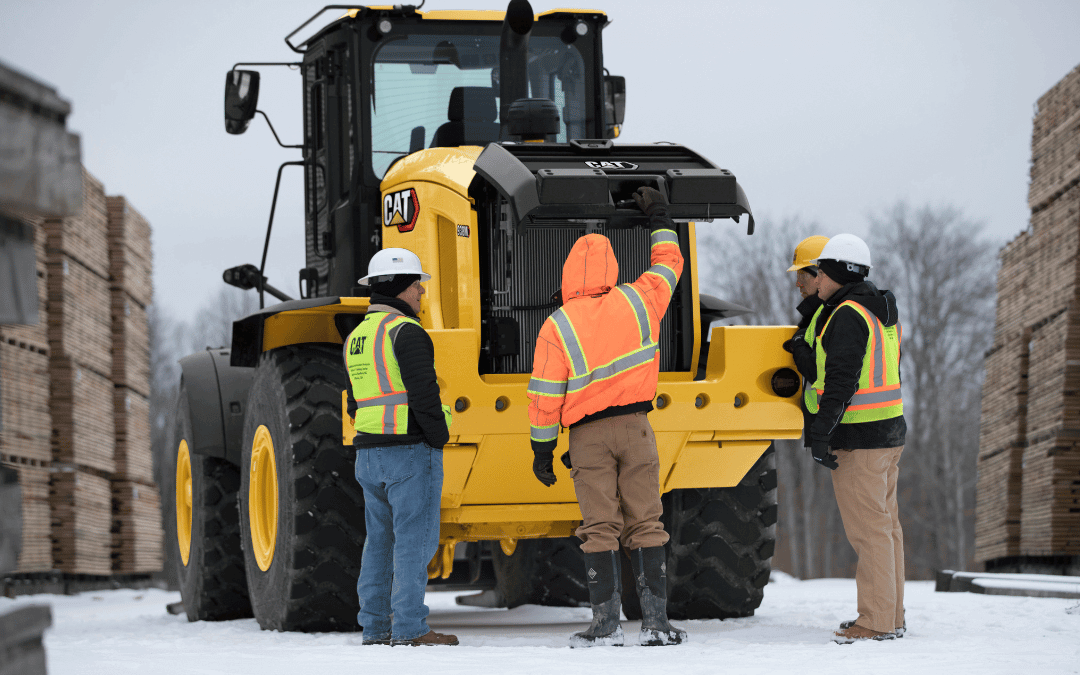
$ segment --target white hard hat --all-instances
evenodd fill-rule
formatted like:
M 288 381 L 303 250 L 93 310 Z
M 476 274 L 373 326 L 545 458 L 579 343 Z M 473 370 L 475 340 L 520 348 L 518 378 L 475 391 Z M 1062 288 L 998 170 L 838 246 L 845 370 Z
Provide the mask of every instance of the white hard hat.
M 370 285 L 373 280 L 379 282 L 378 277 L 390 277 L 396 275 L 420 275 L 420 281 L 428 281 L 431 276 L 423 271 L 420 260 L 416 254 L 404 248 L 387 248 L 379 251 L 373 255 L 369 263 L 367 276 L 357 280 L 360 285 Z
M 872 268 L 870 251 L 866 243 L 858 236 L 851 234 L 840 234 L 831 238 L 824 246 L 815 262 L 819 264 L 821 260 L 833 260 L 850 263 L 865 267 L 867 271 Z

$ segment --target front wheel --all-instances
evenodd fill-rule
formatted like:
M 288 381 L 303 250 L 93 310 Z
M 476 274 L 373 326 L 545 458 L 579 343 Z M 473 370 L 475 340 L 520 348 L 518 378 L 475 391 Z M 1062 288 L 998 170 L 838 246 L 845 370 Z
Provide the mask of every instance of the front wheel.
M 262 629 L 289 631 L 356 631 L 359 606 L 356 587 L 365 535 L 362 489 L 354 478 L 354 451 L 341 440 L 341 392 L 348 385 L 339 347 L 306 345 L 282 348 L 263 354 L 254 374 L 245 417 L 239 508 L 249 591 L 255 616 Z

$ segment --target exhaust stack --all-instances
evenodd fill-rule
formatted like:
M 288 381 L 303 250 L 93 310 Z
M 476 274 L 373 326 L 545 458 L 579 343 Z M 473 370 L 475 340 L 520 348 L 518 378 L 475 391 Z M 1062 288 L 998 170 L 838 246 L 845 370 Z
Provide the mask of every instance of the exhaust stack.
M 528 94 L 527 63 L 529 39 L 534 19 L 533 10 L 528 0 L 511 0 L 507 8 L 501 34 L 500 45 L 500 74 L 499 79 L 500 95 L 500 137 L 507 141 L 510 137 L 508 123 L 510 105 L 519 99 L 527 98 Z

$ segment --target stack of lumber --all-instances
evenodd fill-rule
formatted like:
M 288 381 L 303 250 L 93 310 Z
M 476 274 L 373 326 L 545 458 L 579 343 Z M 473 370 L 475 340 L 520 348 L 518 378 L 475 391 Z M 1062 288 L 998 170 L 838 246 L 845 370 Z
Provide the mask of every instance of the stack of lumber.
M 1015 555 L 1019 553 L 1021 516 L 1021 468 L 1026 432 L 1026 419 L 1030 330 L 1014 334 L 987 352 L 985 363 L 986 373 L 982 403 L 982 423 L 980 433 L 979 473 L 976 494 L 976 559 L 983 560 Z
M 49 312 L 50 377 L 53 430 L 53 459 L 58 462 L 108 472 L 114 469 L 113 385 L 109 377 L 112 367 L 112 329 L 110 313 L 106 199 L 101 183 L 83 170 L 84 199 L 81 211 L 73 217 L 45 221 Z
M 77 469 L 53 472 L 50 496 L 52 516 L 52 551 L 55 568 L 67 572 L 101 575 L 111 574 L 111 487 L 108 479 L 90 472 Z
M 976 519 L 976 560 L 987 560 L 1010 555 L 1043 556 L 1080 554 L 1080 70 L 1079 66 L 1040 99 L 1033 125 L 1029 202 L 1032 214 L 1029 230 L 1003 248 L 998 283 L 998 305 L 994 347 L 987 353 L 980 442 Z
M 150 378 L 147 308 L 152 298 L 151 232 L 148 222 L 122 197 L 106 197 L 103 185 L 84 169 L 82 175 L 84 200 L 80 212 L 69 218 L 44 220 L 14 215 L 35 226 L 40 308 L 39 326 L 0 326 L 0 459 L 18 468 L 25 516 L 23 556 L 19 571 L 59 570 L 79 574 L 156 571 L 161 568 L 162 539 L 158 490 L 153 482 L 149 410 Z
M 160 496 L 156 485 L 114 479 L 112 483 L 112 569 L 117 572 L 134 573 L 160 571 L 163 561 L 163 534 L 160 515 Z
M 16 344 L 0 341 L 0 452 L 21 458 L 47 463 L 51 460 L 51 424 L 49 394 L 49 356 L 34 347 L 24 348 Z
M 108 245 L 111 277 L 110 300 L 112 327 L 112 380 L 115 386 L 114 401 L 116 440 L 114 478 L 151 484 L 153 480 L 150 444 L 149 403 L 150 385 L 149 356 L 149 333 L 146 308 L 152 299 L 152 263 L 150 227 L 146 219 L 133 208 L 123 196 L 107 197 L 108 225 Z
M 1035 212 L 1053 201 L 1065 190 L 1080 181 L 1080 65 L 1038 100 L 1036 116 L 1033 121 L 1032 158 L 1030 173 L 1029 205 Z
M 52 550 L 50 516 L 50 480 L 49 469 L 41 463 L 26 459 L 3 454 L 3 465 L 15 469 L 18 473 L 21 493 L 22 525 L 22 546 L 15 572 L 38 572 L 52 569 Z

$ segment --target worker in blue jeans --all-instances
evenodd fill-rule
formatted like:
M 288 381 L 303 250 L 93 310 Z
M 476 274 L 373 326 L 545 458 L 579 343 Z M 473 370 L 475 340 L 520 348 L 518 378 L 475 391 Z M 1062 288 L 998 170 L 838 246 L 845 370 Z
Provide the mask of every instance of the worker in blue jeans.
M 350 335 L 343 350 L 350 381 L 349 412 L 355 420 L 356 478 L 363 488 L 367 532 L 357 587 L 364 644 L 423 645 L 457 645 L 457 637 L 433 632 L 427 624 L 429 610 L 424 601 L 428 565 L 439 544 L 440 506 L 443 477 L 443 447 L 449 438 L 450 412 L 441 402 L 434 364 L 433 343 L 417 319 L 424 290 L 421 282 L 431 278 L 423 271 L 418 257 L 407 249 L 391 248 L 378 251 L 369 263 L 368 274 L 358 282 L 372 287 L 371 304 L 361 324 Z

